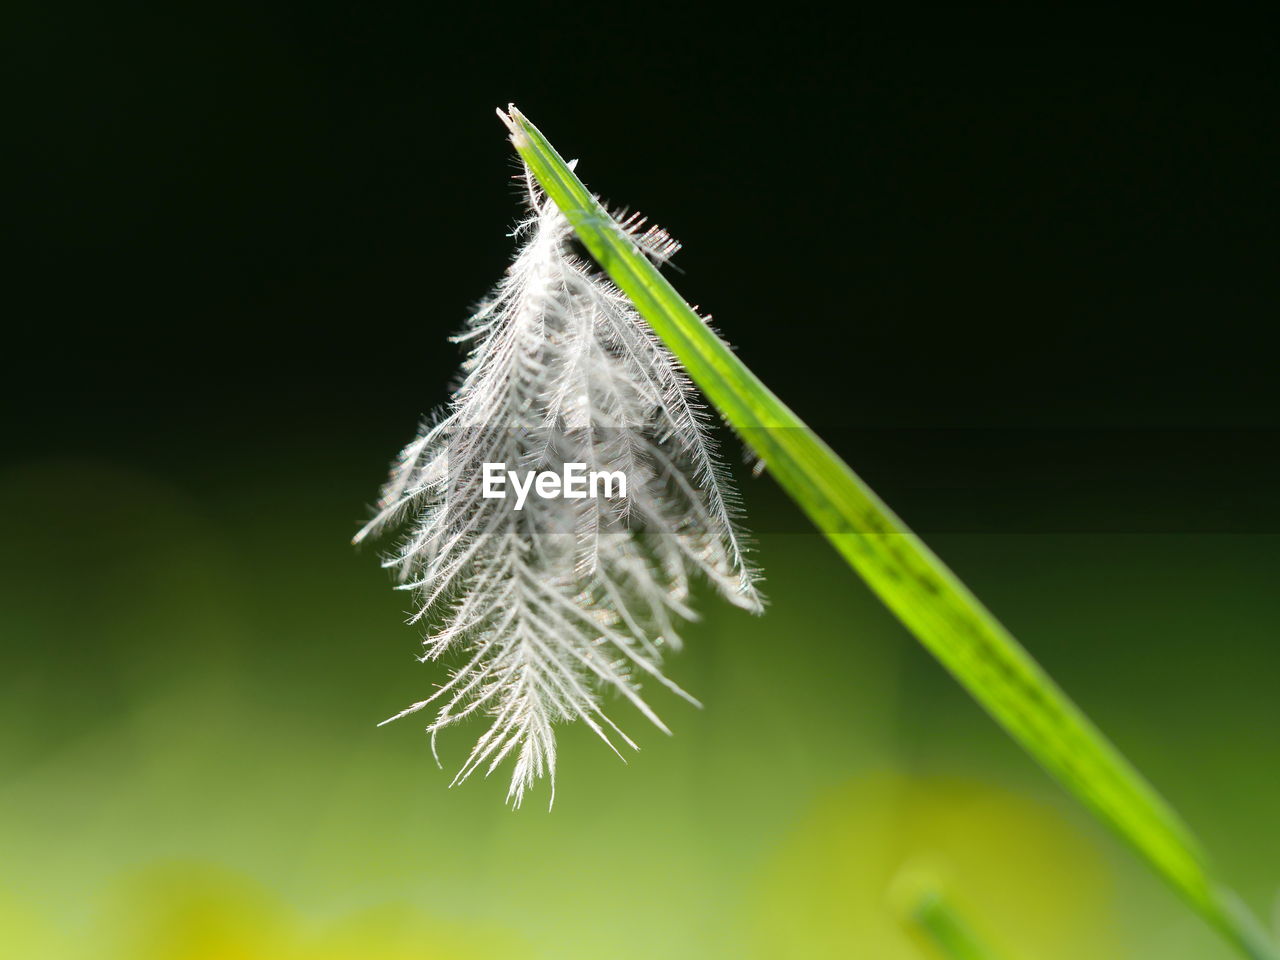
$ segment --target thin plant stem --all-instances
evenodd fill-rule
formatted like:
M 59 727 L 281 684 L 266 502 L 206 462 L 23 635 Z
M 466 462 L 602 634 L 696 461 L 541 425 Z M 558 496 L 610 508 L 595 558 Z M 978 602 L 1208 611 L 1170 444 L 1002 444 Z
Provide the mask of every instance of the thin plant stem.
M 956 906 L 937 889 L 925 889 L 918 892 L 911 902 L 903 905 L 904 920 L 910 930 L 932 947 L 944 960 L 1004 960 L 1004 955 L 996 952 L 978 933 Z

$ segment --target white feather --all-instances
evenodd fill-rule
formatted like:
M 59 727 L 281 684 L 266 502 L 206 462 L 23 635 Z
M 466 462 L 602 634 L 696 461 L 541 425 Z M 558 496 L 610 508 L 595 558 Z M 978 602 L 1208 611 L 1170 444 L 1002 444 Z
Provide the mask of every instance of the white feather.
M 355 538 L 357 542 L 390 526 L 405 526 L 408 538 L 385 562 L 419 598 L 414 618 L 435 623 L 425 643 L 424 661 L 459 652 L 462 664 L 436 693 L 391 719 L 437 704 L 431 735 L 481 711 L 491 719 L 453 783 L 515 757 L 509 798 L 517 807 L 537 778 L 555 774 L 555 723 L 580 719 L 619 754 L 617 742 L 636 748 L 602 711 L 601 692 L 616 689 L 660 729 L 668 730 L 640 696 L 641 679 L 652 679 L 696 703 L 660 671 L 662 649 L 680 646 L 674 623 L 694 616 L 687 603 L 689 574 L 698 570 L 735 604 L 757 613 L 762 605 L 735 521 L 736 497 L 708 434 L 708 418 L 678 363 L 618 289 L 570 251 L 571 228 L 553 203 L 538 192 L 526 170 L 530 214 L 514 233 L 523 242 L 507 274 L 458 339 L 471 344 L 463 381 L 445 413 L 402 452 L 384 489 L 376 516 Z M 560 470 L 564 463 L 585 463 L 588 470 L 623 470 L 629 487 L 626 499 L 544 499 L 531 495 L 520 512 L 510 502 L 481 496 L 480 464 L 502 462 L 518 470 Z M 679 247 L 666 233 L 633 216 L 622 223 L 637 245 L 657 261 L 666 261 Z

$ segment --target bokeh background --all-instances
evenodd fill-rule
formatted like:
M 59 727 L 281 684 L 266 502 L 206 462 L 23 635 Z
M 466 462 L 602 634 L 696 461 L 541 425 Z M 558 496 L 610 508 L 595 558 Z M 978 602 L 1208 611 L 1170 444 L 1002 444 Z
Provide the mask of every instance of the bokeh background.
M 4 954 L 36 960 L 374 960 L 926 957 L 889 904 L 902 875 L 930 874 L 1008 957 L 1227 958 L 1212 934 L 1010 742 L 851 576 L 765 477 L 742 479 L 772 608 L 754 620 L 708 598 L 671 675 L 706 702 L 702 712 L 655 691 L 670 740 L 618 705 L 614 712 L 644 748 L 625 767 L 583 729 L 565 728 L 556 808 L 505 809 L 500 778 L 445 789 L 469 731 L 444 739 L 441 772 L 416 721 L 373 727 L 438 681 L 372 553 L 346 544 L 418 416 L 444 400 L 460 354 L 446 339 L 504 268 L 515 209 L 510 152 L 492 109 L 514 99 L 607 198 L 643 209 L 685 242 L 676 285 L 708 311 L 754 369 L 827 437 L 930 542 L 1179 808 L 1253 907 L 1270 916 L 1280 884 L 1280 748 L 1276 346 L 1277 77 L 1273 34 L 1250 22 L 923 11 L 900 23 L 857 12 L 567 9 L 221 2 L 160 6 L 16 1 L 4 8 L 11 236 L 0 572 L 0 932 Z

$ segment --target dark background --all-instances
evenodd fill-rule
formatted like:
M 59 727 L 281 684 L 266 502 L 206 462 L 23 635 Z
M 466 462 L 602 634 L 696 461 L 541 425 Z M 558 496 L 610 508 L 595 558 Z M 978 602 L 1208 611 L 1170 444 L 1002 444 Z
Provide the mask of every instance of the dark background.
M 699 712 L 657 691 L 654 705 L 677 733 L 667 740 L 610 704 L 644 749 L 625 767 L 575 724 L 564 729 L 556 809 L 504 810 L 502 777 L 445 790 L 472 731 L 442 741 L 442 772 L 414 723 L 374 729 L 443 675 L 413 662 L 418 642 L 373 555 L 346 543 L 419 416 L 445 400 L 461 354 L 447 339 L 505 268 L 516 211 L 512 153 L 493 108 L 515 101 L 607 200 L 642 210 L 684 242 L 675 285 L 713 317 L 748 365 L 836 447 L 959 573 L 1186 817 L 1256 912 L 1272 910 L 1280 860 L 1279 726 L 1280 400 L 1274 387 L 1279 79 L 1273 33 L 1261 19 L 920 10 L 897 19 L 794 5 L 769 11 L 402 4 L 51 4 L 20 0 L 0 14 L 6 76 L 6 430 L 0 461 L 0 932 L 28 960 L 199 960 L 208 956 L 357 960 L 921 958 L 884 898 L 906 864 L 938 864 L 962 908 L 1013 956 L 1220 958 L 1229 950 L 1003 735 L 863 588 L 766 477 L 742 482 L 772 607 L 756 620 L 705 597 L 671 676 L 707 703 Z
M 1279 403 L 1273 386 L 1279 82 L 1272 33 L 1249 21 L 921 11 L 906 23 L 799 8 L 778 19 L 685 10 L 605 17 L 590 9 L 508 13 L 485 6 L 217 4 L 160 9 L 19 4 L 6 17 L 17 110 L 9 116 L 18 289 L 31 294 L 9 321 L 35 343 L 12 352 L 22 389 L 6 455 L 73 446 L 172 467 L 212 469 L 250 449 L 365 443 L 371 456 L 399 444 L 418 414 L 442 401 L 459 353 L 444 340 L 504 267 L 513 217 L 512 157 L 492 108 L 515 99 L 606 199 L 642 210 L 685 242 L 678 287 L 712 314 L 747 363 L 891 496 L 900 487 L 928 526 L 965 525 L 963 495 L 948 495 L 944 510 L 916 488 L 985 490 L 990 502 L 1081 484 L 1121 501 L 1101 520 L 1074 504 L 1062 526 L 1254 529 L 1275 524 L 1270 501 Z M 1195 490 L 1244 496 L 1244 509 L 1139 517 L 1144 495 L 1177 504 L 1179 475 Z M 948 428 L 999 428 L 956 438 Z

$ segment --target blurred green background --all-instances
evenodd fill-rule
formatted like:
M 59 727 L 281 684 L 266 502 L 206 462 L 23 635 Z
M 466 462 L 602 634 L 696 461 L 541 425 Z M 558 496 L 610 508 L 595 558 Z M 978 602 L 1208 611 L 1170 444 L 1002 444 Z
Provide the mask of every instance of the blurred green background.
M 900 24 L 858 12 L 774 22 L 683 10 L 658 33 L 587 10 L 576 20 L 504 20 L 486 7 L 447 23 L 423 5 L 190 4 L 178 9 L 8 4 L 1 42 L 20 79 L 11 113 L 16 260 L 0 519 L 0 952 L 33 960 L 327 960 L 927 957 L 889 905 L 895 880 L 926 873 L 1009 958 L 1227 958 L 1226 947 L 1009 742 L 857 582 L 765 478 L 742 480 L 772 606 L 756 620 L 707 597 L 670 674 L 705 703 L 703 711 L 653 690 L 669 739 L 621 703 L 611 713 L 643 747 L 626 766 L 577 726 L 564 729 L 555 811 L 541 791 L 513 814 L 500 777 L 445 789 L 471 731 L 444 737 L 439 771 L 416 720 L 374 728 L 437 681 L 374 554 L 347 544 L 417 416 L 444 400 L 460 354 L 445 340 L 504 267 L 513 212 L 509 152 L 491 109 L 514 98 L 609 198 L 636 204 L 687 242 L 677 286 L 708 309 L 754 370 L 824 434 L 928 540 L 1179 809 L 1253 907 L 1270 916 L 1280 881 L 1279 527 L 1274 369 L 1277 72 L 1266 34 L 1249 24 L 938 13 Z
M 676 736 L 668 740 L 622 703 L 612 711 L 643 747 L 625 767 L 581 728 L 565 728 L 557 805 L 546 813 L 544 790 L 517 814 L 503 806 L 503 777 L 447 789 L 415 721 L 375 730 L 374 723 L 422 695 L 441 674 L 412 660 L 415 639 L 372 556 L 355 556 L 345 543 L 360 490 L 351 471 L 304 471 L 327 479 L 311 487 L 263 471 L 253 489 L 211 483 L 194 492 L 102 461 L 66 459 L 27 464 L 4 475 L 4 502 L 17 503 L 0 590 L 10 648 L 3 689 L 0 843 L 7 950 L 24 957 L 181 958 L 655 957 L 920 957 L 888 907 L 889 886 L 904 867 L 934 869 L 974 921 L 1014 956 L 1228 957 L 1213 936 L 1120 847 L 1030 764 L 810 534 L 768 534 L 759 545 L 773 606 L 757 620 L 710 601 L 671 673 L 707 703 L 701 712 L 659 691 L 652 694 Z M 951 534 L 932 541 L 1185 813 L 1247 896 L 1265 906 L 1277 889 L 1274 654 L 1280 538 L 1270 536 Z M 460 763 L 470 743 L 465 729 L 443 739 L 445 764 Z M 93 490 L 93 520 L 67 509 Z

